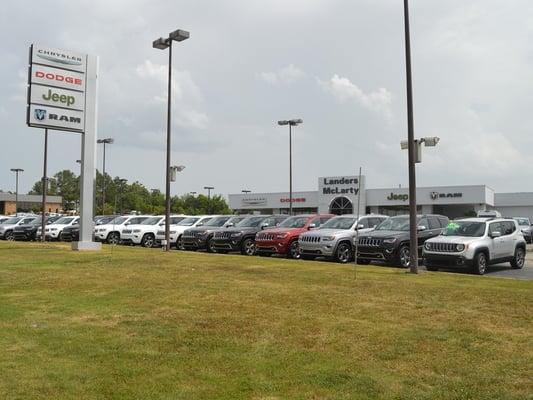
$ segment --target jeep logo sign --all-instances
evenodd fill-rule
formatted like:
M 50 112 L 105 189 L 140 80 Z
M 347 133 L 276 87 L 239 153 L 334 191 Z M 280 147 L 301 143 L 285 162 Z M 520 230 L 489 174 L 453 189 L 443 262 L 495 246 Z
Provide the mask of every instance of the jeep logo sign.
M 47 105 L 51 106 L 83 111 L 85 99 L 82 92 L 68 90 L 38 85 L 34 85 L 32 88 L 31 93 L 30 103 L 35 104 Z
M 392 192 L 391 192 L 389 196 L 388 195 L 387 200 L 392 200 L 407 201 L 409 197 L 408 194 L 396 194 Z

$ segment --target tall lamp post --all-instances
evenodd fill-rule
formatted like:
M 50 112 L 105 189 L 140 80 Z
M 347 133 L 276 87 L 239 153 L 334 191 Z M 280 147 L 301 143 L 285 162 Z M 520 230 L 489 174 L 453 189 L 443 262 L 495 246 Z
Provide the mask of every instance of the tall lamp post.
M 204 186 L 204 189 L 207 190 L 208 190 L 208 212 L 210 215 L 211 211 L 210 194 L 211 190 L 212 190 L 215 188 L 211 186 Z
M 106 144 L 113 144 L 115 139 L 111 138 L 106 138 L 104 139 L 98 139 L 97 142 L 99 144 L 103 144 L 103 172 L 102 177 L 103 175 L 102 192 L 102 214 L 105 214 L 105 170 L 106 154 L 105 150 L 106 148 Z
M 20 168 L 11 168 L 10 170 L 11 172 L 15 172 L 16 176 L 16 191 L 15 196 L 16 194 L 15 203 L 16 203 L 15 208 L 15 215 L 17 215 L 18 211 L 18 192 L 19 174 L 20 172 L 24 172 L 24 170 Z
M 166 160 L 166 200 L 165 204 L 166 210 L 165 229 L 166 251 L 170 251 L 169 234 L 170 202 L 170 181 L 171 133 L 171 97 L 172 69 L 172 45 L 173 41 L 183 41 L 189 38 L 190 34 L 186 31 L 179 29 L 170 33 L 168 38 L 160 38 L 153 41 L 153 48 L 163 50 L 169 48 L 168 76 L 168 90 L 167 113 L 167 137 Z
M 287 125 L 289 126 L 289 215 L 292 215 L 292 205 L 293 201 L 292 196 L 292 127 L 303 123 L 303 119 L 292 119 L 290 120 L 282 120 L 278 121 L 278 125 L 282 126 Z

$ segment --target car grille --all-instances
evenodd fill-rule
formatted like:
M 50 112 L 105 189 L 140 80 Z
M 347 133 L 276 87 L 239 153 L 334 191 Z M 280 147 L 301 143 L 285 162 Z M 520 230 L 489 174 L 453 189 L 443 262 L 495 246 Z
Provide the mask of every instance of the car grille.
M 230 238 L 231 234 L 230 232 L 217 232 L 214 234 L 214 238 L 217 239 L 226 239 Z
M 321 241 L 321 240 L 320 236 L 306 235 L 302 236 L 301 236 L 299 240 L 302 242 L 313 243 L 317 243 Z
M 378 247 L 381 245 L 382 241 L 381 239 L 377 239 L 368 237 L 362 237 L 358 239 L 358 244 L 362 246 L 374 247 Z
M 200 236 L 200 232 L 196 232 L 187 230 L 183 233 L 183 238 L 196 238 Z
M 458 245 L 451 243 L 443 243 L 429 242 L 425 245 L 427 249 L 429 247 L 428 251 L 443 252 L 457 252 L 456 247 Z
M 274 234 L 270 233 L 261 233 L 257 235 L 256 236 L 256 241 L 269 241 L 274 240 L 275 236 Z
M 162 236 L 165 235 L 165 231 L 161 230 L 157 231 L 156 235 L 158 236 Z
M 130 229 L 126 229 L 122 231 L 122 234 L 131 234 L 132 232 L 132 230 Z

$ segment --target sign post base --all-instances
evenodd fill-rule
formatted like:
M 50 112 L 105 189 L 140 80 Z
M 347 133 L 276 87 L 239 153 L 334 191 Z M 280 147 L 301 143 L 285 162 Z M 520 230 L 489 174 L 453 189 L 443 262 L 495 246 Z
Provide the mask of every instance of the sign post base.
M 77 241 L 79 242 L 72 242 L 71 249 L 77 251 L 100 251 L 102 248 L 102 244 L 99 242 Z

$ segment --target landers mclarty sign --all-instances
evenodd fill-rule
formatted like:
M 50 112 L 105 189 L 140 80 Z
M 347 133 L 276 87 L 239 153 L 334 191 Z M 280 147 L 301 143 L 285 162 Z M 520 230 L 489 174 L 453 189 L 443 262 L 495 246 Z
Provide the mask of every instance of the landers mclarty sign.
M 347 178 L 343 177 L 341 178 L 323 178 L 322 194 L 352 194 L 356 195 L 359 191 L 358 186 L 358 178 Z M 355 185 L 350 187 L 339 187 L 342 186 L 348 186 L 350 185 Z

